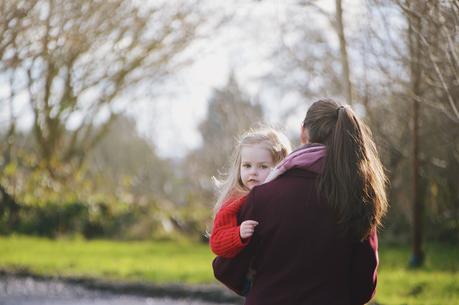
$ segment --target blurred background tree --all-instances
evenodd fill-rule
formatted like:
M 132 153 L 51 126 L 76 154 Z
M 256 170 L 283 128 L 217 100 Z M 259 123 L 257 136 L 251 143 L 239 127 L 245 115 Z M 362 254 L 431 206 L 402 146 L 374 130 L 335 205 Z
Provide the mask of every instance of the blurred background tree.
M 190 176 L 191 183 L 205 195 L 203 199 L 207 202 L 213 198 L 215 188 L 210 177 L 222 178 L 230 164 L 232 154 L 235 146 L 238 140 L 238 136 L 245 131 L 258 125 L 263 122 L 263 112 L 260 104 L 253 100 L 245 93 L 241 89 L 234 75 L 230 74 L 227 84 L 223 88 L 214 90 L 209 99 L 206 118 L 199 125 L 199 131 L 202 137 L 202 145 L 189 153 L 185 162 L 186 166 L 185 172 Z

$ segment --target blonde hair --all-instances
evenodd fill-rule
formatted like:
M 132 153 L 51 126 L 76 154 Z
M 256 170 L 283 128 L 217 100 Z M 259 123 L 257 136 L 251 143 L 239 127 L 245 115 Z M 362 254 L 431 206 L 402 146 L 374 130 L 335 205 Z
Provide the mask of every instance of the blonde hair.
M 250 130 L 242 135 L 239 139 L 237 145 L 234 150 L 231 163 L 225 179 L 221 181 L 214 179 L 219 189 L 219 194 L 214 209 L 214 216 L 221 208 L 224 202 L 233 197 L 241 197 L 249 193 L 249 189 L 244 186 L 242 182 L 240 173 L 241 161 L 241 149 L 246 146 L 259 144 L 264 145 L 266 149 L 270 152 L 274 165 L 278 164 L 282 160 L 291 152 L 291 146 L 290 142 L 286 136 L 280 132 L 272 128 L 263 128 Z

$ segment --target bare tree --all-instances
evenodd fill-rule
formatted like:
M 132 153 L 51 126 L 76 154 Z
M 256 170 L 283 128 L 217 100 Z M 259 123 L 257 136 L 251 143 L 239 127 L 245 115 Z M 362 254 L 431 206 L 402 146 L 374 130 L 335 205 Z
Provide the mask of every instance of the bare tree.
M 408 32 L 407 36 L 408 42 L 410 60 L 409 64 L 411 97 L 412 107 L 412 190 L 413 194 L 412 198 L 413 224 L 412 251 L 411 265 L 415 267 L 422 265 L 424 258 L 422 242 L 423 238 L 422 233 L 422 226 L 423 204 L 420 194 L 419 155 L 419 109 L 420 107 L 418 97 L 422 95 L 421 90 L 421 75 L 422 71 L 421 60 L 421 45 L 419 37 L 415 33 L 421 32 L 421 20 L 419 16 L 411 14 L 407 16 L 408 24 Z M 409 6 L 414 8 L 414 11 L 421 13 L 421 8 L 415 3 L 408 3 Z
M 38 0 L 34 1 L 2 1 L 2 14 L 0 52 L 1 59 L 0 72 L 11 80 L 9 88 L 11 93 L 7 99 L 9 103 L 14 104 L 18 95 L 25 96 L 33 113 L 33 130 L 40 157 L 47 169 L 56 176 L 57 164 L 71 163 L 76 168 L 80 167 L 88 151 L 105 135 L 119 113 L 120 101 L 128 99 L 135 88 L 157 88 L 166 75 L 174 70 L 187 60 L 182 54 L 185 48 L 191 44 L 199 33 L 199 27 L 203 20 L 195 2 L 161 2 L 151 5 L 127 0 L 91 1 Z M 15 118 L 10 120 L 13 127 Z
M 426 94 L 424 99 L 419 100 L 427 105 L 440 111 L 449 119 L 459 124 L 459 104 L 457 84 L 459 81 L 459 43 L 458 39 L 459 17 L 459 4 L 455 1 L 447 1 L 443 2 L 431 1 L 421 4 L 415 2 L 405 1 L 395 1 L 405 15 L 411 20 L 415 18 L 419 20 L 419 26 L 411 28 L 411 36 L 419 40 L 418 50 L 422 55 L 422 66 L 426 67 L 425 80 L 427 86 L 433 89 L 431 94 Z M 439 100 L 433 101 L 429 101 L 434 96 Z M 422 6 L 422 11 L 418 8 L 418 6 Z
M 0 74 L 13 69 L 18 65 L 19 59 L 19 55 L 17 51 L 17 40 L 18 36 L 27 26 L 25 21 L 27 18 L 27 12 L 33 9 L 36 5 L 38 1 L 2 1 L 0 5 L 0 38 Z M 14 107 L 15 91 L 11 90 L 8 97 L 0 99 L 0 106 L 4 109 L 9 112 L 9 119 L 5 122 L 1 122 L 8 124 L 4 138 L 5 148 L 3 152 L 4 163 L 7 164 L 11 160 L 13 149 L 14 138 L 16 131 L 16 120 Z M 5 75 L 5 80 L 9 83 L 9 87 L 12 88 L 14 83 L 14 75 Z
M 334 15 L 328 12 L 321 7 L 318 3 L 318 1 L 310 0 L 303 1 L 299 1 L 299 4 L 312 8 L 321 14 L 326 17 L 337 36 L 339 41 L 340 55 L 339 57 L 341 65 L 342 85 L 344 92 L 345 97 L 348 104 L 352 104 L 352 90 L 351 71 L 349 63 L 348 49 L 346 36 L 345 33 L 344 17 L 342 0 L 335 0 L 335 11 Z
M 340 58 L 341 62 L 343 79 L 345 91 L 346 101 L 348 104 L 352 104 L 352 92 L 351 73 L 349 65 L 349 61 L 347 49 L 347 44 L 345 35 L 345 31 L 343 17 L 342 0 L 335 0 L 336 24 L 335 28 L 339 39 L 340 49 Z
M 442 213 L 441 218 L 451 228 L 454 222 L 451 215 L 457 215 L 457 193 L 448 185 L 457 185 L 456 179 L 452 178 L 452 169 L 457 168 L 458 160 L 453 155 L 459 156 L 457 148 L 458 122 L 456 114 L 459 88 L 457 84 L 458 68 L 457 53 L 459 44 L 457 40 L 458 10 L 457 2 L 451 1 L 372 1 L 368 6 L 369 15 L 367 23 L 363 25 L 367 34 L 362 39 L 362 51 L 365 68 L 365 79 L 358 82 L 365 85 L 357 94 L 363 97 L 365 109 L 372 126 L 384 145 L 392 178 L 393 201 L 397 200 L 396 209 L 402 207 L 411 221 L 412 229 L 412 252 L 411 265 L 420 266 L 423 260 L 423 241 L 428 234 L 432 235 L 435 230 L 423 231 L 426 221 L 432 221 L 433 215 Z M 434 204 L 438 205 L 427 213 L 423 212 Z M 442 203 L 436 203 L 439 196 L 444 198 Z M 440 185 L 440 195 L 436 191 Z

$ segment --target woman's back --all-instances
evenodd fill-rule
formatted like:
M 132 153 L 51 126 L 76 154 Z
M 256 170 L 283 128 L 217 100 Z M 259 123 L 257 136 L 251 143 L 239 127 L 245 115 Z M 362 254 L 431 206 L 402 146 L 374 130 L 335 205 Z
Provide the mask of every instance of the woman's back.
M 248 249 L 240 254 L 238 258 L 232 261 L 233 266 L 224 266 L 228 263 L 219 258 L 214 263 L 217 278 L 231 287 L 231 284 L 219 278 L 218 268 L 231 269 L 236 272 L 252 261 L 252 266 L 256 273 L 255 279 L 246 299 L 246 305 L 295 304 L 333 305 L 362 304 L 367 300 L 358 303 L 351 301 L 351 295 L 358 295 L 358 299 L 370 298 L 374 291 L 375 283 L 369 280 L 362 291 L 352 293 L 353 272 L 360 274 L 367 272 L 366 278 L 372 279 L 377 263 L 376 249 L 369 251 L 374 253 L 370 268 L 362 266 L 356 271 L 352 265 L 354 260 L 368 259 L 354 257 L 353 244 L 340 233 L 332 214 L 326 203 L 316 195 L 317 174 L 299 169 L 293 169 L 272 182 L 255 188 L 249 195 L 247 203 L 241 212 L 241 219 L 255 219 L 260 223 Z M 227 271 L 222 270 L 222 278 L 229 275 Z

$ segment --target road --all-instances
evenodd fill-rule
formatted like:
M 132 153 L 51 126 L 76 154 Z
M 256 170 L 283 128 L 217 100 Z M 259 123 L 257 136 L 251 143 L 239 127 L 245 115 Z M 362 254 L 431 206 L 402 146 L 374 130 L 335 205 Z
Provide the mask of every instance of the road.
M 6 276 L 0 276 L 0 305 L 218 305 L 215 303 L 211 303 L 200 300 L 182 299 L 176 299 L 165 297 L 158 298 L 132 295 L 106 291 L 89 289 L 77 284 L 67 283 L 56 279 L 38 279 L 30 277 Z M 236 305 L 227 302 L 225 305 Z

